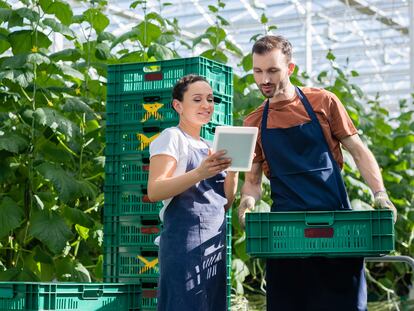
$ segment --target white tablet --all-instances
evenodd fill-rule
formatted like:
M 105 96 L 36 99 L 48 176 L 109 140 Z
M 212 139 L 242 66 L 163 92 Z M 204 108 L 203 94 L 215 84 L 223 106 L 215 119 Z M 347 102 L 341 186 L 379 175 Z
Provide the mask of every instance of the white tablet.
M 229 126 L 216 126 L 213 144 L 213 152 L 220 150 L 227 150 L 225 157 L 228 157 L 232 159 L 232 164 L 228 170 L 231 171 L 250 171 L 252 164 L 254 151 L 258 132 L 258 127 Z

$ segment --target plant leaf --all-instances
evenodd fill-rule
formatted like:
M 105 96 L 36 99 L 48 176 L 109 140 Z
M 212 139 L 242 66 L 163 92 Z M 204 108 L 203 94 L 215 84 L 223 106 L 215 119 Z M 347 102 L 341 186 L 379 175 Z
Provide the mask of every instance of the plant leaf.
M 85 282 L 91 282 L 90 275 L 88 271 L 78 260 L 69 258 L 68 256 L 64 258 L 60 258 L 55 261 L 56 271 L 59 281 L 64 281 Z
M 47 252 L 42 249 L 40 245 L 38 245 L 33 249 L 34 255 L 33 259 L 39 262 L 45 263 L 48 264 L 53 264 L 53 257 L 48 254 Z
M 174 58 L 174 54 L 173 54 L 172 50 L 165 46 L 156 43 L 152 43 L 148 50 L 148 55 L 149 57 L 153 56 L 158 60 L 166 60 Z
M 96 45 L 95 56 L 96 58 L 100 60 L 106 60 L 111 58 L 112 56 L 110 52 L 110 47 L 105 43 L 99 43 Z
M 84 80 L 84 75 L 79 71 L 68 65 L 60 63 L 56 63 L 55 65 L 61 72 L 64 76 L 69 77 L 82 81 Z
M 212 5 L 208 5 L 208 7 L 209 11 L 213 13 L 217 13 L 218 12 L 218 8 L 217 7 Z
M 19 281 L 30 282 L 30 281 L 34 282 L 38 282 L 41 280 L 29 269 L 25 268 L 21 268 L 13 267 L 15 268 L 11 268 L 4 271 L 0 271 L 0 281 Z
M 30 9 L 26 8 L 22 7 L 24 8 L 20 8 L 14 11 L 16 13 L 23 18 L 25 18 L 30 21 L 34 23 L 36 23 L 39 21 L 40 17 L 40 15 L 36 12 Z
M 81 112 L 91 114 L 93 114 L 94 111 L 83 101 L 79 98 L 75 97 L 71 97 L 66 99 L 64 104 L 62 106 L 62 110 L 66 112 Z
M 9 32 L 7 29 L 1 28 L 0 29 L 0 54 L 1 54 L 9 49 L 11 45 L 10 44 L 8 40 L 8 36 Z
M 19 30 L 9 34 L 8 37 L 12 48 L 13 54 L 17 54 L 31 51 L 33 47 L 38 47 L 48 48 L 52 43 L 48 37 L 42 32 L 38 31 L 35 33 L 31 30 Z
M 147 22 L 143 21 L 136 27 L 135 28 L 137 31 L 138 35 L 137 37 L 141 44 L 146 47 L 150 46 L 152 42 L 155 42 L 159 38 L 162 33 L 162 31 L 159 26 L 156 25 L 150 22 Z
M 252 59 L 252 55 L 249 53 L 248 55 L 244 56 L 242 60 L 242 64 L 244 71 L 248 72 L 253 68 Z
M 50 54 L 49 58 L 54 61 L 56 62 L 60 60 L 65 61 L 69 61 L 74 62 L 81 58 L 81 53 L 76 49 L 66 49 L 52 54 Z
M 10 18 L 13 12 L 10 8 L 4 8 L 0 7 L 0 20 L 4 21 L 8 21 Z M 9 27 L 10 29 L 10 26 Z
M 42 22 L 43 24 L 50 27 L 53 31 L 61 34 L 65 36 L 67 39 L 72 40 L 76 37 L 76 35 L 68 26 L 58 23 L 55 19 L 51 18 L 46 18 L 42 20 Z
M 104 32 L 99 33 L 98 37 L 97 38 L 97 42 L 99 43 L 105 41 L 113 42 L 116 38 L 112 33 L 106 32 L 102 31 Z
M 235 53 L 235 54 L 239 56 L 243 56 L 243 51 L 239 48 L 233 43 L 229 40 L 225 39 L 225 45 L 227 49 Z
M 76 208 L 72 208 L 65 206 L 63 209 L 63 216 L 64 214 L 66 220 L 73 224 L 78 224 L 86 228 L 93 228 L 94 224 L 94 222 L 92 218 L 87 214 L 80 210 Z
M 0 137 L 0 150 L 5 150 L 16 154 L 21 152 L 27 148 L 28 147 L 28 143 L 27 138 L 15 133 L 13 133 L 8 132 L 1 136 Z
M 79 180 L 76 179 L 62 168 L 61 166 L 54 164 L 49 163 L 45 162 L 36 167 L 36 168 L 43 177 L 51 181 L 58 193 L 60 199 L 64 202 L 68 203 L 82 197 L 86 197 L 94 199 L 97 193 L 97 189 L 94 185 L 87 181 Z
M 109 24 L 109 20 L 100 10 L 93 8 L 89 8 L 91 9 L 86 10 L 83 14 L 84 19 L 90 23 L 90 24 L 95 30 L 97 34 L 101 33 Z
M 79 133 L 79 128 L 70 120 L 58 113 L 55 109 L 49 108 L 39 108 L 34 111 L 33 115 L 39 124 L 49 127 L 54 130 L 60 129 L 59 130 L 69 137 L 73 137 Z
M 73 15 L 73 13 L 71 9 L 69 4 L 59 0 L 39 0 L 39 3 L 41 7 L 44 12 L 50 14 L 54 14 L 62 23 L 63 24 L 67 26 L 71 24 Z
M 66 245 L 67 241 L 74 237 L 73 235 L 70 229 L 69 229 L 61 215 L 54 211 L 43 210 L 35 212 L 32 216 L 30 223 L 29 232 L 32 236 L 44 243 L 52 252 L 56 254 L 61 253 Z
M 149 22 L 149 20 L 154 20 L 158 22 L 161 26 L 165 26 L 166 24 L 165 19 L 157 13 L 155 12 L 151 12 L 146 15 L 146 18 Z
M 23 216 L 23 212 L 16 202 L 9 197 L 4 197 L 0 202 L 0 239 L 7 235 L 11 231 L 16 228 L 19 227 L 24 215 Z

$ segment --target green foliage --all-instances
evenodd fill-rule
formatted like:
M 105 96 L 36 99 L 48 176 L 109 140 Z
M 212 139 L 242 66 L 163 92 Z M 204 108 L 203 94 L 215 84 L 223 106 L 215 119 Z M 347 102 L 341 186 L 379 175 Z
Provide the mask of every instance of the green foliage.
M 103 231 L 100 217 L 103 204 L 103 193 L 104 108 L 106 97 L 106 67 L 108 63 L 162 59 L 177 57 L 175 50 L 170 48 L 176 41 L 179 29 L 176 21 L 166 20 L 155 12 L 150 12 L 129 33 L 116 37 L 105 31 L 110 22 L 103 12 L 104 0 L 92 5 L 75 17 L 69 4 L 61 0 L 40 0 L 36 1 L 20 1 L 19 8 L 15 9 L 0 0 L 0 143 L 0 254 L 0 280 L 48 281 L 52 280 L 81 281 L 101 280 L 103 259 L 102 253 Z M 51 37 L 53 33 L 62 35 L 74 47 L 56 52 L 51 51 Z M 127 41 L 134 46 L 128 48 L 123 45 Z
M 159 60 L 179 57 L 176 51 L 181 48 L 200 49 L 203 56 L 226 63 L 230 57 L 239 61 L 240 76 L 234 76 L 234 121 L 239 126 L 247 114 L 261 104 L 263 98 L 253 82 L 251 54 L 244 55 L 238 46 L 229 40 L 226 29 L 231 24 L 220 14 L 226 2 L 218 0 L 207 8 L 215 23 L 190 42 L 182 39 L 178 21 L 163 18 L 162 13 L 147 12 L 146 1 L 133 1 L 130 7 L 144 13 L 144 20 L 138 22 L 128 31 L 116 37 L 106 31 L 110 22 L 103 12 L 105 1 L 95 1 L 80 15 L 74 15 L 68 3 L 61 0 L 41 0 L 37 1 L 21 1 L 20 9 L 14 9 L 4 1 L 0 1 L 0 136 L 0 264 L 0 280 L 85 281 L 102 279 L 102 222 L 100 218 L 103 202 L 104 109 L 106 97 L 106 65 L 115 63 Z M 334 93 L 344 104 L 366 143 L 378 159 L 389 194 L 399 212 L 397 226 L 397 254 L 414 254 L 414 212 L 412 204 L 414 195 L 413 163 L 414 133 L 412 104 L 401 100 L 399 114 L 395 116 L 382 106 L 379 99 L 368 100 L 360 88 L 350 82 L 351 77 L 357 77 L 359 72 L 336 64 L 333 52 L 329 51 L 326 57 L 332 68 L 317 75 L 317 83 Z M 233 212 L 233 286 L 238 293 L 263 290 L 265 265 L 263 260 L 249 258 L 245 251 L 245 236 L 239 225 L 234 207 Z M 371 284 L 369 289 L 383 299 L 387 288 L 396 288 L 401 296 L 408 291 L 407 268 L 402 265 L 370 265 L 370 274 L 379 282 Z M 372 205 L 372 196 L 349 155 L 345 153 L 344 178 L 354 206 Z M 72 47 L 56 52 L 51 51 L 51 33 L 62 34 Z M 257 207 L 266 211 L 271 203 L 269 182 L 264 182 L 262 200 Z M 263 29 L 252 40 L 277 28 L 263 13 L 260 19 Z M 293 84 L 300 85 L 307 76 L 297 68 L 291 78 Z M 160 3 L 160 11 L 172 3 Z

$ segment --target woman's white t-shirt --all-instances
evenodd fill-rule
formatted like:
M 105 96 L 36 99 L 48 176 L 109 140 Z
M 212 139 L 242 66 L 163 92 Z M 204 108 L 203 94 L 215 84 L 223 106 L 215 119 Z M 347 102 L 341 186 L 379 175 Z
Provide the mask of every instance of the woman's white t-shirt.
M 149 148 L 150 158 L 156 155 L 162 154 L 171 156 L 177 161 L 177 165 L 172 177 L 184 174 L 186 171 L 188 156 L 188 147 L 190 143 L 193 148 L 200 149 L 204 149 L 212 147 L 209 141 L 203 140 L 197 140 L 182 131 L 177 127 L 171 127 L 163 130 L 157 138 L 150 144 Z M 164 211 L 173 198 L 171 197 L 163 201 L 163 207 L 160 212 L 160 218 L 163 222 Z

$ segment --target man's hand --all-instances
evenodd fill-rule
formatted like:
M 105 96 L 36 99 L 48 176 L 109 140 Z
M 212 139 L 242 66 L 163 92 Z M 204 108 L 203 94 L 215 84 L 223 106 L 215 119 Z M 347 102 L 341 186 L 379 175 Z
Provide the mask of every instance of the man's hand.
M 394 219 L 394 223 L 396 222 L 397 218 L 397 211 L 395 207 L 391 201 L 390 200 L 386 192 L 387 191 L 379 191 L 374 194 L 374 207 L 378 208 L 391 209 L 393 213 Z
M 243 195 L 240 201 L 240 204 L 238 208 L 238 217 L 240 226 L 243 231 L 245 228 L 245 216 L 246 212 L 249 212 L 253 210 L 255 205 L 255 199 L 251 196 Z

